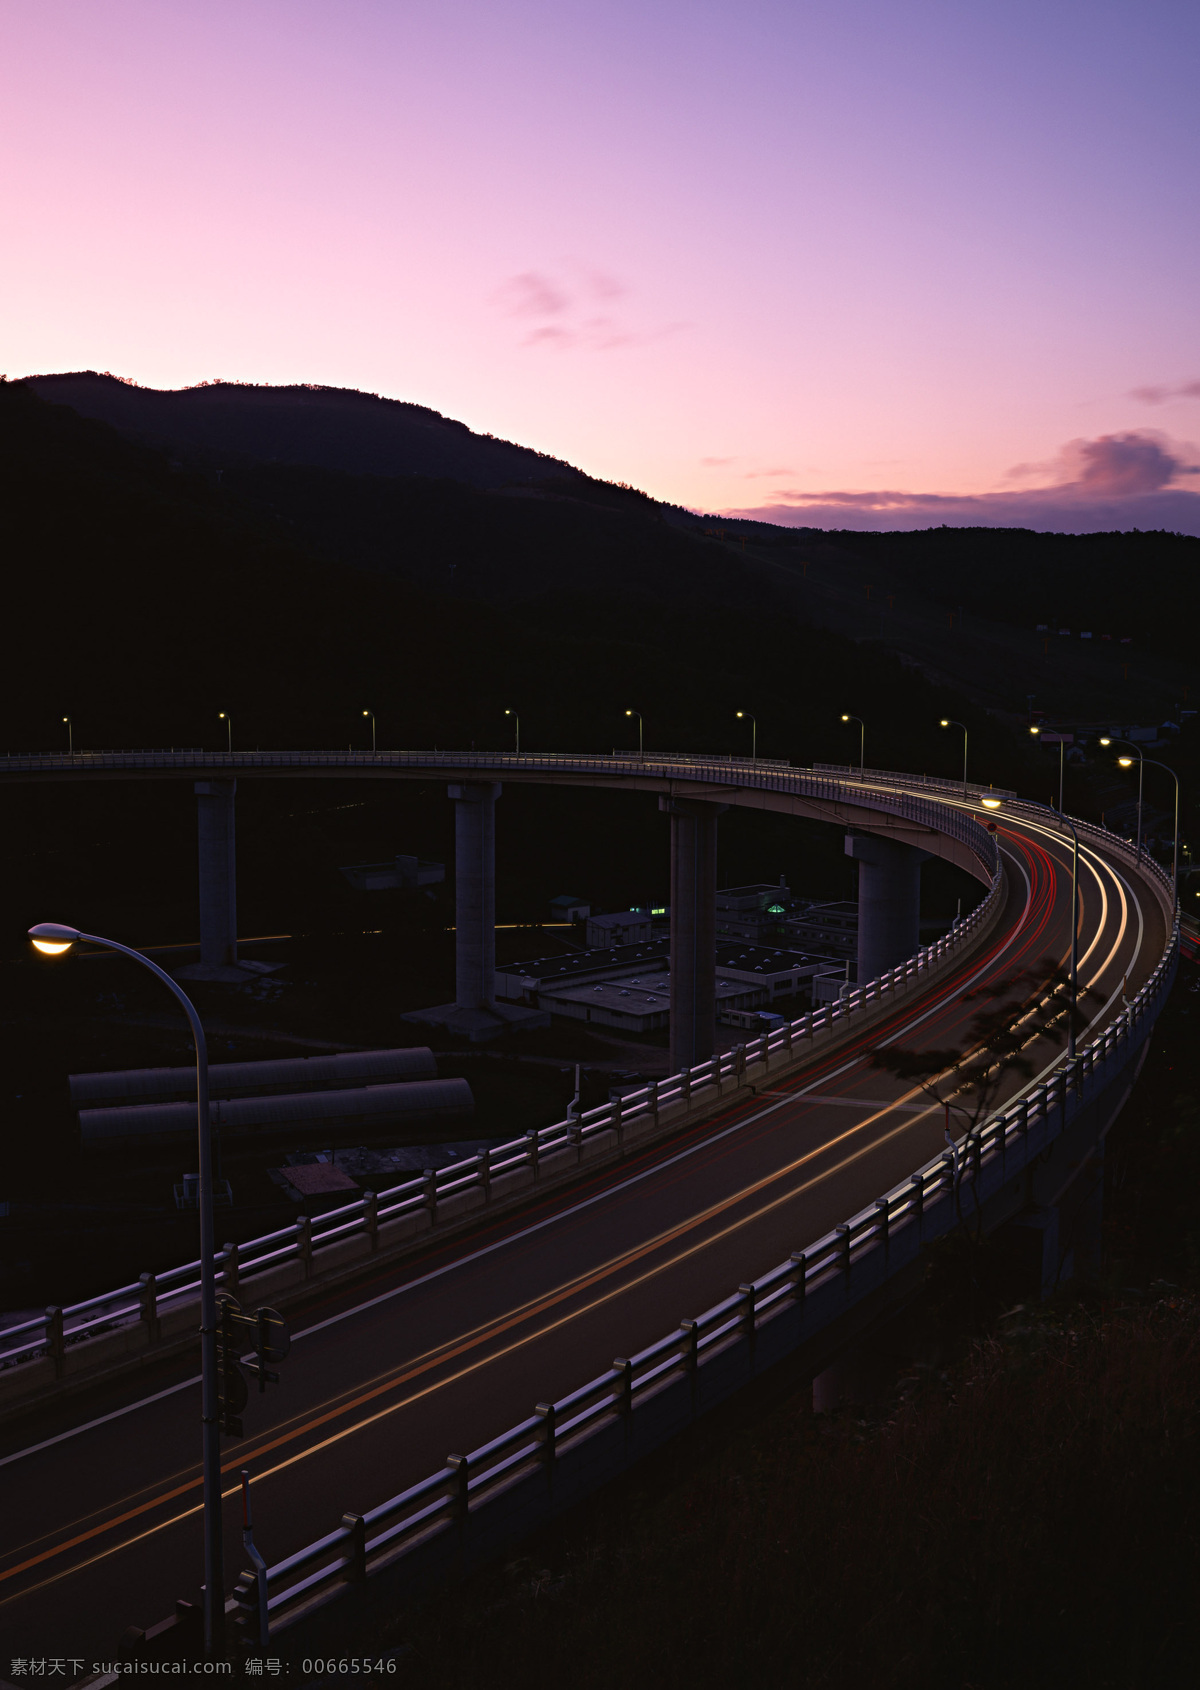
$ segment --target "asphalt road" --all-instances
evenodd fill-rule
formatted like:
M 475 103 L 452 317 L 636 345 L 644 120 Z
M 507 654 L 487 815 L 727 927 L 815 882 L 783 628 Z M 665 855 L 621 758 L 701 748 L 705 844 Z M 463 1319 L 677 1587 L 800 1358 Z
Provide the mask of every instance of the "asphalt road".
M 1057 833 L 1029 822 L 1000 829 L 1011 891 L 1003 921 L 980 952 L 888 1022 L 756 1097 L 742 1096 L 721 1116 L 524 1210 L 314 1302 L 293 1320 L 295 1340 L 282 1385 L 249 1401 L 245 1440 L 227 1443 L 226 1589 L 243 1566 L 236 1498 L 238 1469 L 252 1471 L 258 1545 L 270 1564 L 438 1468 L 450 1452 L 467 1453 L 530 1412 L 535 1402 L 560 1397 L 826 1232 L 944 1148 L 942 1111 L 870 1066 L 864 1050 L 889 1039 L 917 1048 L 954 1046 L 981 1005 L 963 999 L 971 988 L 1069 951 L 1070 853 Z M 4 1655 L 104 1658 L 128 1624 L 149 1625 L 171 1613 L 177 1597 L 198 1599 L 201 1559 L 199 1391 L 195 1358 L 184 1358 L 6 1428 L 0 1439 L 0 1631 Z M 1158 961 L 1167 940 L 1160 901 L 1128 869 L 1086 847 L 1081 854 L 1080 981 L 1092 990 L 1086 1010 L 1097 1027 L 1113 1017 Z M 1039 1072 L 1061 1053 L 1044 1043 L 1029 1050 Z

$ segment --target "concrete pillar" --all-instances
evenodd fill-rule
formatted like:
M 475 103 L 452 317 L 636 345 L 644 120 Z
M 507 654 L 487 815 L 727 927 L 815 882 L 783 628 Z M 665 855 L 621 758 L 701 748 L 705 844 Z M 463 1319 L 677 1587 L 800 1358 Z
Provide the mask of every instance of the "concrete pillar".
M 930 854 L 915 847 L 871 834 L 851 833 L 846 836 L 845 853 L 858 862 L 858 928 L 857 983 L 866 983 L 886 973 L 916 953 L 920 946 L 920 865 Z
M 450 784 L 447 795 L 456 803 L 456 1007 L 468 1010 L 489 1010 L 495 1006 L 495 804 L 502 788 L 498 782 Z
M 670 1060 L 672 1072 L 688 1067 L 712 1055 L 716 1041 L 715 909 L 718 817 L 728 806 L 712 802 L 661 797 L 658 806 L 671 817 L 670 1009 Z
M 195 783 L 198 818 L 199 907 L 201 967 L 208 969 L 237 966 L 236 862 L 235 855 L 235 804 L 236 780 L 202 780 Z

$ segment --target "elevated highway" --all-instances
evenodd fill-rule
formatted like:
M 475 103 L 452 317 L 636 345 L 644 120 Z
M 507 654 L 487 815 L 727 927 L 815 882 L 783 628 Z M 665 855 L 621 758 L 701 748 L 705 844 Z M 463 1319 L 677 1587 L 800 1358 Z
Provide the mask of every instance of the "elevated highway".
M 617 1356 L 630 1356 L 830 1231 L 944 1150 L 943 1111 L 870 1065 L 868 1050 L 882 1043 L 941 1048 L 961 1043 L 976 1007 L 965 995 L 1049 958 L 1066 963 L 1072 922 L 1070 843 L 1042 810 L 1006 803 L 998 837 L 1007 893 L 1002 913 L 982 944 L 854 1035 L 660 1143 L 472 1229 L 312 1299 L 294 1321 L 296 1339 L 283 1387 L 249 1403 L 245 1441 L 226 1445 L 228 1581 L 237 1570 L 236 1472 L 245 1465 L 253 1476 L 258 1545 L 273 1564 L 440 1468 L 451 1451 L 476 1450 L 542 1403 L 565 1399 Z M 193 1357 L 171 1358 L 9 1425 L 0 1436 L 0 1478 L 7 1500 L 0 1526 L 0 1631 L 11 1654 L 102 1655 L 130 1622 L 148 1626 L 170 1612 L 179 1597 L 196 1600 L 200 1563 L 199 1389 Z M 871 831 L 891 830 L 964 864 L 985 880 L 974 799 L 899 778 L 830 781 L 801 771 L 631 760 L 607 772 L 582 759 L 529 760 L 528 778 L 588 781 L 694 796 L 701 791 Z M 1173 904 L 1156 871 L 1141 869 L 1117 843 L 1092 833 L 1082 844 L 1078 920 L 1080 986 L 1088 988 L 1086 1045 L 1114 1023 L 1171 949 Z M 479 778 L 480 760 L 413 758 L 399 778 Z M 12 770 L 20 778 L 162 778 L 163 767 Z M 1062 1066 L 1062 1048 L 1046 1041 L 1030 1047 L 1037 1082 Z M 369 773 L 343 758 L 310 769 L 343 779 Z M 308 771 L 284 753 L 263 772 L 289 778 Z M 503 779 L 523 778 L 513 759 L 502 759 Z

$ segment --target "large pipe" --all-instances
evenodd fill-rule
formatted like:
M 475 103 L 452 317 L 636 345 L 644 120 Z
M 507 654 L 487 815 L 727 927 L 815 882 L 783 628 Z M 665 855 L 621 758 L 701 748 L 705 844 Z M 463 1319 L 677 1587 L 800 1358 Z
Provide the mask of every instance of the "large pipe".
M 209 1065 L 210 1095 L 214 1099 L 274 1095 L 292 1092 L 436 1078 L 436 1061 L 427 1046 Z M 195 1094 L 194 1070 L 179 1066 L 69 1075 L 71 1104 L 76 1108 L 184 1100 Z
M 324 1092 L 215 1101 L 211 1105 L 211 1121 L 223 1134 L 300 1128 L 315 1125 L 363 1128 L 371 1133 L 390 1124 L 425 1119 L 459 1118 L 473 1114 L 474 1100 L 466 1079 L 443 1078 L 409 1083 Z M 179 1102 L 118 1108 L 102 1108 L 80 1111 L 79 1120 L 84 1142 L 109 1141 L 182 1136 L 195 1128 L 195 1106 Z

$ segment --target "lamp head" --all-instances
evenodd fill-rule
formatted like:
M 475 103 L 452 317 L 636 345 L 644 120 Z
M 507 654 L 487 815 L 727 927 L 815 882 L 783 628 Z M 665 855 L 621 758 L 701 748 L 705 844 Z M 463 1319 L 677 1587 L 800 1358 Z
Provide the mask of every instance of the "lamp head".
M 68 723 L 70 719 L 67 715 L 62 718 L 63 723 Z
M 1101 746 L 1107 746 L 1111 745 L 1112 741 L 1111 737 L 1107 736 L 1101 736 L 1098 742 Z
M 994 811 L 1002 807 L 1002 801 L 999 797 L 989 796 L 981 799 L 982 808 Z
M 1041 732 L 1039 725 L 1032 725 L 1029 730 L 1030 734 L 1037 737 Z
M 631 717 L 636 713 L 631 709 L 626 709 L 625 713 L 627 717 Z
M 219 712 L 219 720 L 227 720 L 227 714 L 224 712 Z
M 744 715 L 743 711 L 739 710 L 736 714 L 738 719 L 743 719 Z
M 944 728 L 948 727 L 950 723 L 948 719 L 940 719 L 940 726 Z
M 364 709 L 362 712 L 363 717 L 367 717 L 372 713 L 368 710 Z
M 844 714 L 840 717 L 843 722 L 847 722 L 851 719 L 848 714 Z
M 1133 762 L 1132 757 L 1126 756 L 1120 756 L 1117 761 L 1120 767 L 1125 768 L 1131 767 Z
M 57 955 L 65 953 L 80 937 L 78 930 L 58 924 L 50 923 L 42 923 L 30 928 L 29 934 L 35 949 L 46 955 Z

